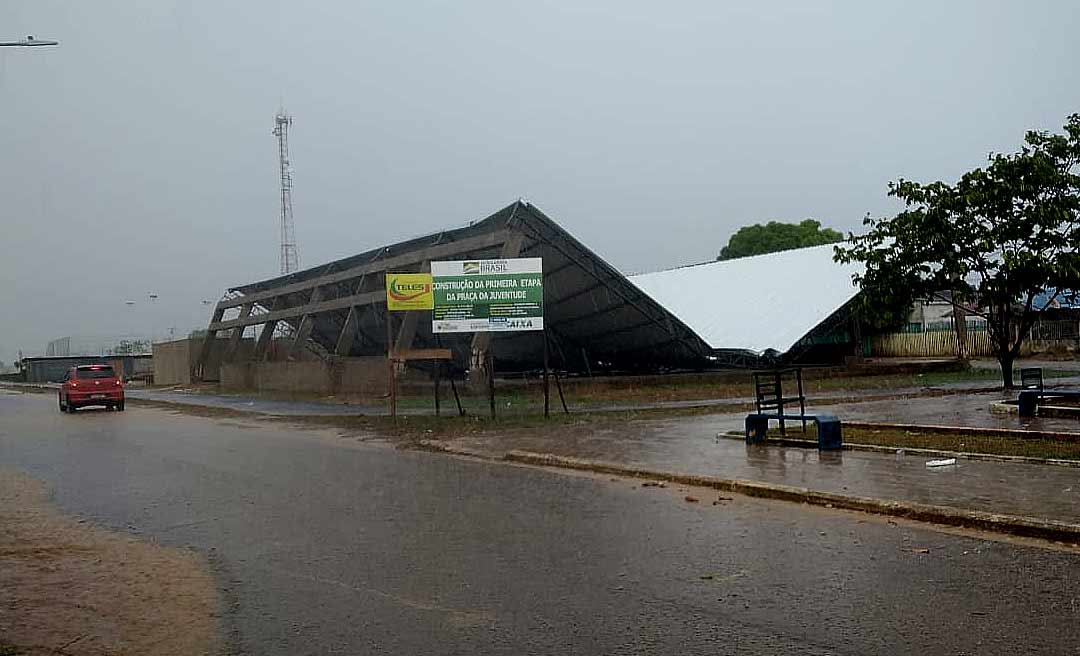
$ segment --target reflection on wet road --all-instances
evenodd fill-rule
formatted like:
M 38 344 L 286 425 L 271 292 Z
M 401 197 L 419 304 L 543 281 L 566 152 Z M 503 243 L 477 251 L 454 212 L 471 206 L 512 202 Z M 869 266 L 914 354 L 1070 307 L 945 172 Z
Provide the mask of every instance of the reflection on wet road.
M 567 430 L 555 438 L 519 430 L 498 436 L 480 434 L 453 439 L 453 445 L 498 456 L 514 449 L 628 464 L 656 470 L 774 483 L 844 494 L 1038 517 L 1080 523 L 1080 468 L 970 460 L 962 460 L 955 466 L 936 469 L 925 467 L 927 457 L 858 451 L 820 452 L 815 449 L 769 445 L 748 446 L 738 439 L 716 438 L 717 434 L 741 428 L 745 415 L 711 415 L 664 420 L 631 422 L 614 427 Z
M 327 431 L 301 431 L 278 424 L 213 420 L 136 408 L 124 413 L 90 412 L 61 416 L 49 396 L 0 396 L 0 461 L 48 481 L 60 506 L 98 521 L 176 545 L 191 545 L 212 559 L 228 610 L 226 638 L 236 654 L 373 653 L 428 654 L 863 654 L 1068 653 L 1080 640 L 1076 593 L 1080 554 L 938 532 L 914 525 L 740 497 L 716 502 L 685 503 L 683 489 L 642 488 L 639 482 L 575 476 L 361 444 Z M 791 460 L 741 451 L 742 466 L 768 471 L 796 466 Z

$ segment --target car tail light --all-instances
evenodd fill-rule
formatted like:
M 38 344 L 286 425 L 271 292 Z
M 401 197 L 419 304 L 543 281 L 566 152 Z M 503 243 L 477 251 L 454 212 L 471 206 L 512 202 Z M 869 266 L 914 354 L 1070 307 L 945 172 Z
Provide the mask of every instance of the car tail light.
M 118 386 L 122 385 L 120 380 L 116 380 L 115 383 Z
M 71 380 L 70 384 L 73 388 L 78 386 L 76 382 L 72 381 Z

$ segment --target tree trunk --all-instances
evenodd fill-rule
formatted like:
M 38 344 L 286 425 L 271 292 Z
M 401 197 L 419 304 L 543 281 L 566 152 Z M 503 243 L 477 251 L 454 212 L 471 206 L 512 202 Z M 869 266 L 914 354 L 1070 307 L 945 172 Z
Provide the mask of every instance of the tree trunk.
M 1014 385 L 1013 378 L 1013 372 L 1014 356 L 1009 352 L 999 354 L 998 358 L 1001 369 L 1003 383 L 1005 390 L 1013 389 Z
M 957 343 L 957 356 L 959 360 L 968 360 L 966 314 L 962 308 L 957 305 L 954 309 L 953 315 L 954 327 Z

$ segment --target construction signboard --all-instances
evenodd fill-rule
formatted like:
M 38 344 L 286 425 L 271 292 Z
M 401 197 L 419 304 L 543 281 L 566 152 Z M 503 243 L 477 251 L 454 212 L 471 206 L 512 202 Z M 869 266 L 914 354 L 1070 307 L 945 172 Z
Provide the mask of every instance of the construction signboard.
M 386 297 L 388 310 L 395 311 L 429 310 L 433 309 L 432 274 L 422 273 L 388 273 L 386 275 Z
M 522 331 L 543 330 L 543 275 L 541 258 L 518 258 L 512 259 L 475 260 L 431 262 L 434 303 L 432 329 L 433 333 Z

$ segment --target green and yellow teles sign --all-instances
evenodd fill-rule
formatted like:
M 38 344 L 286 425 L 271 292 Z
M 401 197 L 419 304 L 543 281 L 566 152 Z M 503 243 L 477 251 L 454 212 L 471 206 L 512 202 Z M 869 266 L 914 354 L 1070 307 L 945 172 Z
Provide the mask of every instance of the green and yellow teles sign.
M 510 259 L 431 262 L 434 301 L 432 333 L 516 331 L 544 330 L 543 306 L 544 302 L 542 265 L 541 258 L 517 258 Z
M 429 310 L 433 309 L 432 275 L 425 273 L 386 273 L 386 294 L 388 310 L 394 311 Z

